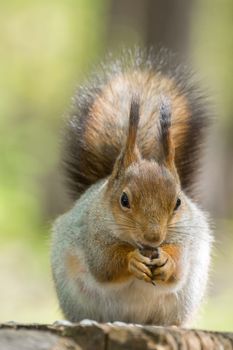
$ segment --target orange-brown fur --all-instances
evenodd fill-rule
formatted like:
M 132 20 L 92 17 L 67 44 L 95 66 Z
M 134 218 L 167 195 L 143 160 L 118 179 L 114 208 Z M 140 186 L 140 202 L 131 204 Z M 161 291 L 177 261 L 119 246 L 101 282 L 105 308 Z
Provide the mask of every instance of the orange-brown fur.
M 127 120 L 129 113 L 129 103 L 123 104 L 124 94 L 136 92 L 140 97 L 141 104 L 140 105 L 141 115 L 138 133 L 138 142 L 139 148 L 144 158 L 150 158 L 154 156 L 155 150 L 159 146 L 156 143 L 156 128 L 158 116 L 158 105 L 153 106 L 154 110 L 147 111 L 146 104 L 148 100 L 152 101 L 160 94 L 169 96 L 171 104 L 172 116 L 172 124 L 171 131 L 174 141 L 174 145 L 176 149 L 181 145 L 186 134 L 187 125 L 185 121 L 188 119 L 190 113 L 187 100 L 178 90 L 173 80 L 151 72 L 142 72 L 138 71 L 118 76 L 109 82 L 95 101 L 89 113 L 89 117 L 86 125 L 84 138 L 86 143 L 92 147 L 101 158 L 103 144 L 107 144 L 110 137 L 112 146 L 119 152 L 120 148 L 119 139 L 125 140 L 125 129 L 116 128 L 119 124 L 116 123 L 116 119 Z M 134 90 L 137 85 L 137 91 Z M 110 132 L 114 129 L 114 133 Z
M 67 253 L 66 258 L 66 265 L 67 271 L 70 277 L 75 279 L 76 278 L 77 278 L 80 273 L 85 273 L 86 271 L 86 269 L 81 264 L 79 258 L 75 255 L 71 253 Z
M 168 158 L 161 159 L 161 164 L 143 159 L 138 148 L 136 134 L 131 130 L 135 130 L 134 120 L 131 116 L 131 111 L 130 109 L 129 129 L 125 147 L 119 156 L 114 166 L 112 174 L 108 183 L 107 193 L 115 220 L 117 225 L 122 228 L 126 235 L 130 232 L 132 234 L 133 229 L 139 231 L 135 235 L 134 240 L 138 236 L 139 243 L 152 242 L 156 243 L 161 242 L 165 239 L 167 226 L 174 213 L 174 209 L 178 194 L 179 186 L 174 161 L 174 147 L 171 134 L 168 127 L 165 140 L 160 140 L 160 148 L 161 150 L 168 141 Z M 130 200 L 130 209 L 124 211 L 118 202 L 122 192 L 126 192 Z M 137 124 L 143 114 L 141 107 L 138 111 Z
M 166 240 L 167 232 L 169 223 L 174 216 L 174 209 L 179 191 L 179 183 L 174 162 L 174 146 L 168 124 L 160 117 L 159 122 L 161 124 L 163 139 L 160 139 L 160 148 L 166 147 L 166 153 L 162 153 L 165 158 L 160 158 L 161 164 L 143 159 L 137 145 L 137 127 L 142 113 L 141 109 L 135 107 L 135 105 L 139 107 L 139 96 L 136 103 L 133 98 L 130 110 L 128 136 L 124 147 L 115 163 L 112 174 L 108 182 L 106 193 L 107 199 L 110 203 L 115 222 L 115 230 L 121 230 L 121 236 L 124 240 L 134 242 L 135 246 L 142 245 L 147 245 L 158 246 Z M 105 276 L 111 275 L 111 280 L 115 280 L 122 276 L 126 277 L 129 272 L 134 273 L 137 278 L 146 280 L 147 282 L 151 281 L 152 273 L 147 265 L 151 262 L 148 258 L 147 261 L 138 251 L 132 252 L 128 255 L 129 260 L 127 266 L 127 254 L 119 248 L 119 246 L 114 247 L 114 252 L 110 246 L 109 250 L 113 258 L 113 269 L 111 263 L 109 272 Z M 176 277 L 171 269 L 175 269 L 176 265 L 172 256 L 161 251 L 162 257 L 158 261 L 158 269 L 162 270 L 166 280 L 170 281 Z M 130 203 L 130 208 L 123 209 L 119 202 L 122 192 L 127 193 Z M 164 118 L 170 118 L 170 113 L 168 116 L 164 115 Z M 166 267 L 160 267 L 163 263 Z M 117 268 L 120 266 L 122 271 Z M 116 275 L 115 279 L 112 274 Z
M 178 264 L 179 264 L 179 262 L 181 251 L 181 247 L 180 245 L 172 244 L 166 244 L 162 245 L 161 249 L 171 256 L 174 261 Z
M 128 279 L 131 275 L 127 268 L 128 266 L 128 254 L 133 251 L 133 247 L 129 245 L 125 244 L 113 244 L 106 252 L 105 260 L 109 262 L 101 269 L 95 269 L 94 275 L 97 280 L 102 283 L 107 282 L 111 282 L 113 283 L 118 282 L 122 282 Z
M 169 269 L 170 267 L 170 271 L 168 271 L 169 277 L 166 281 L 166 283 L 171 283 L 176 281 L 179 280 L 181 273 L 181 261 L 182 247 L 178 244 L 164 244 L 163 246 L 162 244 L 161 250 L 167 254 L 173 261 L 173 264 L 170 264 Z
M 166 175 L 156 163 L 143 160 L 139 164 L 131 165 L 131 176 L 119 180 L 119 185 L 111 191 L 111 200 L 112 210 L 116 219 L 116 221 L 120 226 L 121 222 L 125 232 L 132 231 L 132 227 L 124 227 L 125 216 L 132 225 L 133 227 L 135 222 L 140 224 L 141 227 L 136 226 L 145 233 L 153 229 L 153 224 L 157 223 L 159 232 L 164 239 L 167 224 L 172 217 L 178 190 L 177 186 L 171 176 L 166 179 Z M 119 203 L 119 199 L 122 192 L 126 190 L 132 198 L 131 205 L 132 206 L 131 210 L 126 213 L 121 210 Z

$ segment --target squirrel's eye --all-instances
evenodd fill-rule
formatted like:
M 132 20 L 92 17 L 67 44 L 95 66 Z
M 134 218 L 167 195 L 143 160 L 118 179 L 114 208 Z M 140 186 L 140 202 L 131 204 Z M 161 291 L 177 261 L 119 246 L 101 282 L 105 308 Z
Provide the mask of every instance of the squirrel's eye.
M 175 211 L 180 207 L 181 203 L 181 199 L 179 198 L 177 198 L 176 204 L 174 210 Z
M 124 191 L 121 196 L 120 200 L 122 207 L 126 208 L 130 208 L 129 200 L 127 195 Z

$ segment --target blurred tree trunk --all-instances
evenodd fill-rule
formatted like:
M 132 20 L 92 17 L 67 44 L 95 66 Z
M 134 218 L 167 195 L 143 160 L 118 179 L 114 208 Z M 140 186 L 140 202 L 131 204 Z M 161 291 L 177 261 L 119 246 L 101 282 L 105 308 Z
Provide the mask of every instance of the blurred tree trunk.
M 189 41 L 191 22 L 191 14 L 193 6 L 193 0 L 177 0 L 179 1 L 169 0 L 161 1 L 147 0 L 147 12 L 148 24 L 146 30 L 146 44 L 148 45 L 160 43 L 166 47 L 171 49 L 179 53 L 187 53 L 189 47 L 190 39 Z
M 110 6 L 107 38 L 108 46 L 116 46 L 129 43 L 139 42 L 147 46 L 154 45 L 152 46 L 161 45 L 181 54 L 187 54 L 189 47 L 190 24 L 191 20 L 191 13 L 193 8 L 194 0 L 186 1 L 188 0 L 129 0 L 112 0 Z

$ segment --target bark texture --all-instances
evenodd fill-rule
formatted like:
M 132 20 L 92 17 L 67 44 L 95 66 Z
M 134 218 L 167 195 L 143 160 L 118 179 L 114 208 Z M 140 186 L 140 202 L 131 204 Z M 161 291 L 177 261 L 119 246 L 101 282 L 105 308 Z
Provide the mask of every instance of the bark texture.
M 27 325 L 12 323 L 4 324 L 0 325 L 0 349 L 9 350 L 90 350 L 119 350 L 117 349 L 137 350 L 141 349 L 160 350 L 229 350 L 233 349 L 233 333 L 215 332 L 184 329 L 172 327 L 166 328 L 162 327 L 119 324 L 100 324 L 93 322 L 80 322 L 82 323 L 63 325 L 59 324 L 49 325 L 43 325 L 33 324 Z

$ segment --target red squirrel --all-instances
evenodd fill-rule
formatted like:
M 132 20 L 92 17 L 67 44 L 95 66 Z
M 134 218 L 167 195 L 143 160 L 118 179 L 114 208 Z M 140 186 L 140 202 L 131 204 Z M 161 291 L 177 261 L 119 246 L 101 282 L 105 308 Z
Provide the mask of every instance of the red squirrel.
M 186 325 L 194 316 L 203 298 L 207 283 L 212 236 L 207 215 L 196 205 L 194 187 L 202 153 L 205 130 L 208 124 L 208 118 L 203 97 L 187 68 L 174 62 L 173 57 L 164 49 L 157 54 L 147 53 L 138 49 L 127 53 L 115 61 L 106 65 L 84 86 L 79 89 L 75 96 L 72 110 L 66 126 L 63 159 L 64 166 L 75 203 L 69 211 L 57 219 L 53 227 L 51 260 L 53 276 L 61 309 L 68 320 L 75 322 L 87 318 L 101 322 L 116 321 L 161 325 Z

